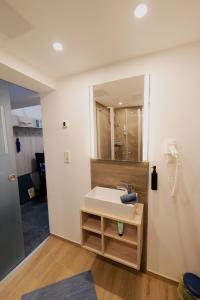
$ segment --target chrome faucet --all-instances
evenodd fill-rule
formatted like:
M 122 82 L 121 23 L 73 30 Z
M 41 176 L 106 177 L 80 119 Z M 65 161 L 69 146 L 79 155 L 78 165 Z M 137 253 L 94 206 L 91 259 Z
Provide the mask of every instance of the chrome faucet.
M 117 186 L 116 188 L 119 190 L 121 190 L 126 191 L 129 195 L 132 191 L 132 184 L 128 183 L 122 183 L 122 184 Z

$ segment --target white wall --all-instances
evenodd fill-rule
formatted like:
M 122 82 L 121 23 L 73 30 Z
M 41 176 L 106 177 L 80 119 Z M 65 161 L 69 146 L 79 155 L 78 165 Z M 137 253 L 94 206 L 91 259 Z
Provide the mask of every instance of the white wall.
M 18 137 L 20 141 L 21 146 L 21 150 L 18 154 L 16 151 L 16 159 L 17 175 L 20 176 L 31 173 L 34 187 L 37 189 L 39 188 L 39 176 L 36 163 L 35 154 L 37 152 L 44 152 L 43 141 L 43 136 L 42 129 L 36 128 L 30 128 L 14 127 L 13 129 L 14 145 L 16 142 L 16 138 Z M 35 106 L 26 107 L 18 109 L 13 109 L 12 114 L 19 116 L 25 116 L 41 120 L 41 108 L 40 104 Z
M 70 240 L 80 242 L 79 220 L 79 211 L 84 195 L 90 188 L 90 164 L 89 109 L 89 95 L 88 86 L 127 77 L 149 73 L 151 78 L 150 113 L 150 140 L 149 155 L 150 163 L 157 165 L 159 177 L 159 188 L 157 192 L 150 191 L 149 196 L 148 252 L 148 270 L 152 271 L 173 279 L 177 279 L 180 272 L 185 271 L 192 271 L 200 274 L 199 252 L 200 244 L 200 160 L 198 156 L 200 152 L 200 141 L 199 137 L 200 127 L 199 119 L 200 113 L 200 43 L 128 61 L 90 72 L 67 78 L 61 82 L 57 90 L 42 99 L 42 107 L 44 131 L 44 137 L 47 167 L 47 180 L 50 221 L 51 232 Z M 176 139 L 181 156 L 181 167 L 179 179 L 179 187 L 177 200 L 173 201 L 170 196 L 170 187 L 169 172 L 163 152 L 163 141 L 169 137 Z M 70 149 L 72 154 L 72 164 L 63 164 L 63 153 L 65 149 Z M 69 120 L 71 128 L 64 130 L 62 129 L 62 120 Z
M 41 105 L 34 105 L 36 106 L 32 106 L 24 107 L 25 108 L 12 109 L 12 114 L 19 116 L 25 116 L 37 119 L 42 119 L 41 110 Z
M 14 127 L 13 132 L 14 139 L 14 143 L 16 143 L 16 138 L 18 137 L 20 141 L 21 146 L 21 150 L 18 154 L 16 151 L 16 157 L 17 175 L 19 176 L 34 172 L 37 170 L 35 158 L 35 153 L 38 152 L 43 152 L 43 138 L 42 129 L 30 128 Z

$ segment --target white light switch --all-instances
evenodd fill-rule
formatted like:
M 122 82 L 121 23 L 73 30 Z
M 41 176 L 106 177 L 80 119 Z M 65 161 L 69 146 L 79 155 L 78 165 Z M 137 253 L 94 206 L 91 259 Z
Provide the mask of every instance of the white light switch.
M 64 163 L 70 163 L 71 162 L 71 158 L 70 151 L 65 151 L 64 154 Z

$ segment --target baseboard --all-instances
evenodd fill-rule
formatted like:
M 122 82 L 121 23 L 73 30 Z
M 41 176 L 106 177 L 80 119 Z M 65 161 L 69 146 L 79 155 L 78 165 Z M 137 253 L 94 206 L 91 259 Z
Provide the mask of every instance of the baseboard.
M 52 236 L 62 240 L 65 241 L 69 242 L 75 245 L 76 246 L 81 247 L 81 244 L 72 240 L 68 239 L 65 238 L 65 237 L 55 234 L 51 233 L 50 236 Z
M 166 281 L 167 282 L 176 286 L 177 286 L 179 282 L 178 281 L 178 280 L 173 279 L 162 274 L 160 274 L 150 270 L 147 270 L 145 273 L 155 278 Z

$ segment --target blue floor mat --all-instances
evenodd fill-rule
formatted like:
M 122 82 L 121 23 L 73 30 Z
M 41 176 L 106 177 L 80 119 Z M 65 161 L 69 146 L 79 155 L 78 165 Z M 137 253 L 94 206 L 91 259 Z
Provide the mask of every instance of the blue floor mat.
M 22 300 L 97 300 L 97 298 L 94 284 L 91 272 L 89 271 L 77 275 L 67 279 L 61 281 L 45 287 L 34 291 L 30 293 L 23 296 L 22 295 Z
M 22 223 L 24 239 L 25 255 L 26 256 L 27 256 L 36 248 L 48 237 L 49 233 L 49 226 L 48 211 L 47 202 L 42 199 L 38 196 L 33 199 L 29 201 L 22 205 L 21 206 Z

